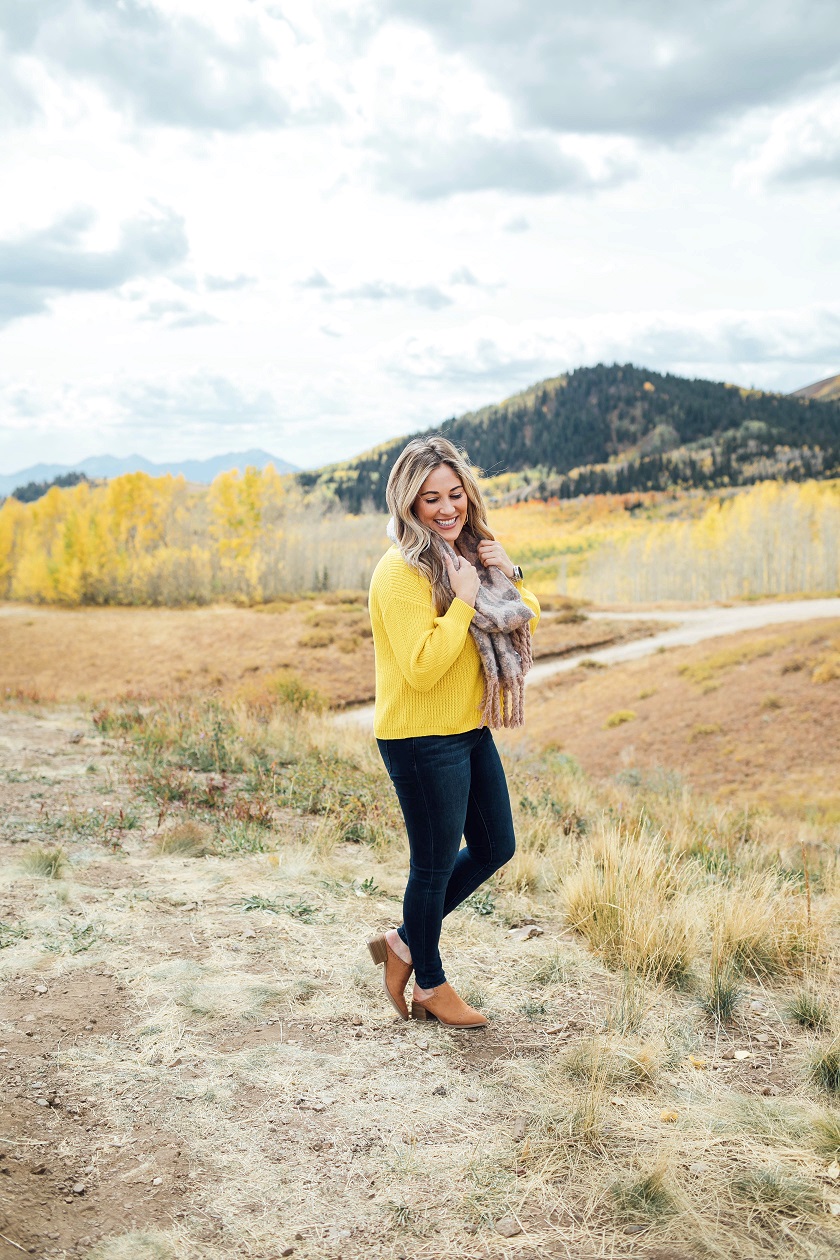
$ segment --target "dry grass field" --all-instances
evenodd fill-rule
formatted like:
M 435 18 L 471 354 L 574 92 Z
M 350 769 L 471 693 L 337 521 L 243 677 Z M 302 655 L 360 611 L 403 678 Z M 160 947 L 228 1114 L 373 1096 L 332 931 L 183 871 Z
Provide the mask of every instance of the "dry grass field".
M 247 608 L 224 605 L 186 609 L 105 607 L 62 608 L 0 603 L 0 694 L 48 701 L 106 701 L 127 696 L 142 698 L 209 693 L 246 699 L 296 678 L 334 707 L 373 699 L 374 670 L 373 649 L 365 594 L 350 592 Z M 590 621 L 575 603 L 558 598 L 545 600 L 546 614 L 534 647 L 537 657 L 585 650 L 654 632 L 642 619 L 637 623 Z
M 607 668 L 594 662 L 549 680 L 529 693 L 528 742 L 566 750 L 595 778 L 618 776 L 637 782 L 656 774 L 678 774 L 693 788 L 718 799 L 771 807 L 782 814 L 840 823 L 840 622 L 819 621 L 808 624 L 728 636 L 724 641 L 665 651 L 637 662 Z
M 97 638 L 84 687 L 70 668 L 53 674 L 55 694 L 98 693 L 97 704 L 26 699 L 49 691 L 32 661 L 0 709 L 0 1039 L 4 1118 L 0 1141 L 0 1259 L 32 1254 L 50 1260 L 382 1260 L 792 1258 L 827 1260 L 840 1252 L 839 826 L 830 776 L 838 729 L 837 625 L 783 628 L 602 669 L 581 669 L 529 692 L 529 737 L 503 741 L 520 845 L 513 862 L 446 922 L 443 946 L 454 984 L 492 1020 L 486 1032 L 465 1033 L 399 1020 L 383 998 L 364 940 L 397 919 L 407 856 L 394 798 L 370 737 L 307 707 L 306 688 L 264 684 L 301 653 L 272 654 L 271 638 L 321 629 L 305 617 L 337 606 L 302 604 L 286 612 L 154 612 L 162 630 L 144 680 L 134 670 L 155 629 L 135 611 L 49 612 L 48 628 L 85 625 L 84 648 L 66 636 L 63 660 L 83 661 L 99 617 L 137 617 L 134 655 Z M 174 619 L 183 615 L 233 651 L 265 634 L 257 686 L 230 667 L 225 683 L 171 690 Z M 558 607 L 555 634 L 604 633 Z

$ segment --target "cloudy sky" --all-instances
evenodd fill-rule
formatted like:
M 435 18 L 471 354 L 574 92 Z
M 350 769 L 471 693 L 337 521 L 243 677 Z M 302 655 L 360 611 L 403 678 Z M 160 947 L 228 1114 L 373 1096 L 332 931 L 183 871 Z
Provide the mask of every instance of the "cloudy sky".
M 71 463 L 91 454 L 139 452 L 153 459 L 202 456 L 259 446 L 304 467 L 352 455 L 375 442 L 440 420 L 576 366 L 614 360 L 785 391 L 840 371 L 840 15 L 835 0 L 322 0 L 0 0 L 0 472 L 44 460 Z

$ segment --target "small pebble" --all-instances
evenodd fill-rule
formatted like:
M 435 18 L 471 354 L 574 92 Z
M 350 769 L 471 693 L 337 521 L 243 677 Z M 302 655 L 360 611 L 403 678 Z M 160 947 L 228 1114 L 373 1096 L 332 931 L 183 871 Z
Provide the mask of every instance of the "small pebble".
M 152 1185 L 159 1185 L 163 1184 L 163 1177 L 156 1177 L 152 1179 Z
M 648 1226 L 643 1224 L 633 1224 L 635 1225 L 630 1225 L 625 1228 L 625 1235 L 634 1235 L 644 1233 L 648 1228 Z
M 770 1097 L 778 1096 L 779 1092 L 780 1092 L 778 1087 L 769 1083 L 768 1085 L 764 1086 L 762 1090 L 762 1095 Z
M 80 1195 L 84 1194 L 86 1189 L 86 1185 L 82 1182 L 75 1184 L 72 1188 L 72 1193 L 75 1195 Z
M 34 991 L 38 994 L 46 994 L 48 991 L 47 987 L 43 985 L 34 985 Z
M 351 1021 L 352 1025 L 357 1026 L 361 1026 L 363 1022 L 361 1016 L 357 1014 L 352 1017 Z
M 693 1175 L 697 1176 L 707 1174 L 710 1170 L 710 1164 L 701 1161 L 699 1161 L 689 1165 L 689 1172 Z
M 510 1238 L 518 1235 L 523 1232 L 521 1227 L 514 1217 L 507 1216 L 502 1218 L 495 1223 L 495 1229 L 497 1233 L 504 1237 Z
M 445 1085 L 441 1084 L 432 1091 L 433 1095 L 440 1096 L 442 1097 L 447 1095 L 447 1089 Z

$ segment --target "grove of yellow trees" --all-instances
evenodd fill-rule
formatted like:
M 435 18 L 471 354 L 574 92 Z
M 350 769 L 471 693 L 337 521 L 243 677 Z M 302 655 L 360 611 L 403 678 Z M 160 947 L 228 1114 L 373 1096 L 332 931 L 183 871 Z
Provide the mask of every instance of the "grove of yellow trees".
M 102 484 L 55 488 L 31 504 L 8 498 L 0 509 L 0 598 L 55 604 L 129 604 L 180 605 L 221 600 L 255 603 L 306 591 L 366 588 L 374 566 L 387 545 L 384 515 L 348 515 L 329 502 L 302 497 L 292 481 L 271 468 L 221 474 L 210 487 L 190 485 L 181 477 L 130 474 Z M 491 526 L 538 590 L 564 592 L 600 601 L 631 602 L 672 599 L 701 600 L 779 594 L 835 592 L 840 588 L 840 481 L 797 483 L 764 482 L 738 491 L 594 496 L 576 501 L 528 502 L 491 511 Z
M 220 474 L 209 488 L 190 485 L 181 477 L 151 477 L 143 473 L 124 475 L 104 484 L 81 483 L 71 488 L 54 488 L 37 501 L 25 505 L 10 497 L 0 508 L 0 598 L 59 604 L 133 604 L 178 605 L 225 599 L 256 603 L 289 591 L 363 585 L 384 544 L 382 522 L 343 516 L 303 502 L 271 466 L 262 471 L 250 469 Z

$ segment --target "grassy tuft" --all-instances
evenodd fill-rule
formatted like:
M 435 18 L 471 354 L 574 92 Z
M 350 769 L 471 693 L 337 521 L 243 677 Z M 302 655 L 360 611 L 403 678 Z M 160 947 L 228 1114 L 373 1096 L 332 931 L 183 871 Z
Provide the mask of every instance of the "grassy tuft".
M 208 830 L 195 820 L 187 819 L 159 834 L 155 842 L 154 850 L 158 855 L 200 858 L 213 851 Z
M 816 1046 L 812 1050 L 808 1063 L 808 1074 L 812 1082 L 827 1092 L 836 1094 L 840 1092 L 840 1037 L 835 1037 L 830 1043 Z
M 840 1154 L 840 1114 L 833 1111 L 825 1111 L 814 1119 L 812 1131 L 813 1145 L 817 1153 L 828 1158 L 836 1159 Z
M 24 854 L 21 860 L 21 866 L 30 875 L 53 879 L 61 879 L 67 871 L 69 865 L 65 851 L 60 847 L 48 847 L 44 846 L 32 850 Z
M 581 851 L 574 872 L 568 876 L 563 886 L 566 914 L 573 929 L 579 932 L 610 968 L 627 970 L 652 981 L 678 982 L 685 976 L 697 953 L 699 933 L 697 918 L 689 904 L 684 878 L 678 866 L 666 853 L 661 838 L 636 835 L 624 839 L 617 829 L 607 830 L 600 841 Z
M 604 724 L 606 728 L 613 728 L 636 719 L 637 715 L 635 711 L 627 709 L 614 711 L 607 717 Z
M 713 928 L 715 946 L 722 969 L 728 964 L 754 976 L 763 978 L 786 974 L 799 974 L 818 958 L 824 947 L 824 931 L 822 921 L 814 912 L 809 898 L 790 886 L 780 886 L 774 873 L 755 873 L 720 892 L 714 909 Z
M 162 1233 L 142 1231 L 132 1231 L 130 1233 L 101 1240 L 87 1255 L 86 1260 L 176 1260 L 176 1252 L 171 1242 Z
M 698 991 L 698 1000 L 702 1009 L 720 1024 L 728 1022 L 732 1017 L 742 994 L 742 982 L 740 970 L 731 959 L 721 958 L 719 950 L 713 946 L 708 979 L 701 984 Z
M 779 1167 L 748 1170 L 735 1178 L 732 1184 L 733 1192 L 737 1197 L 757 1206 L 762 1206 L 774 1212 L 795 1215 L 814 1211 L 818 1204 L 818 1196 L 813 1185 L 806 1180 Z
M 673 1214 L 677 1209 L 674 1195 L 667 1185 L 668 1176 L 666 1164 L 660 1163 L 648 1173 L 632 1180 L 615 1182 L 610 1188 L 609 1193 L 619 1217 L 625 1220 L 652 1219 Z
M 829 1004 L 824 997 L 806 986 L 797 991 L 787 1004 L 786 1011 L 788 1017 L 802 1027 L 821 1032 L 830 1030 L 833 1024 L 833 1013 Z

